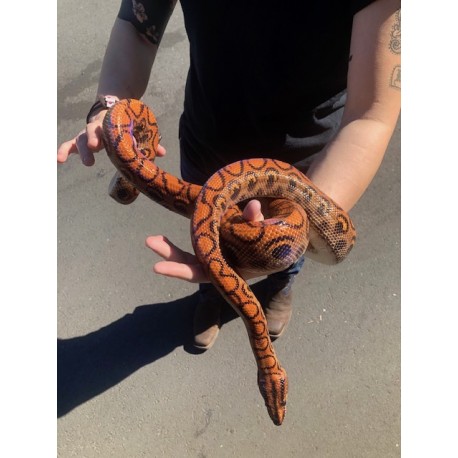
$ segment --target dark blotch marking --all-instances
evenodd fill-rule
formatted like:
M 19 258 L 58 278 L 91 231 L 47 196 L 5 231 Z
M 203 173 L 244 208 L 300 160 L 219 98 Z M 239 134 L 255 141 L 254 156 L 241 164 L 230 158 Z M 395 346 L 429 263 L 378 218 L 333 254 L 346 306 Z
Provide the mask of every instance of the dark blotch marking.
M 292 247 L 288 244 L 284 244 L 279 246 L 278 246 L 272 250 L 272 256 L 276 259 L 283 259 L 287 257 L 291 254 L 292 250 Z
M 268 178 L 266 185 L 267 188 L 272 188 L 274 186 L 276 179 L 277 178 L 272 175 L 269 175 Z
M 342 234 L 346 232 L 344 229 L 344 224 L 340 221 L 336 223 L 335 227 L 335 231 L 340 234 Z M 348 229 L 348 224 L 347 227 Z
M 310 203 L 313 197 L 313 191 L 309 190 L 311 189 L 306 188 L 303 193 L 305 201 Z
M 325 201 L 321 203 L 317 210 L 320 215 L 322 216 L 326 216 L 329 212 L 329 203 L 326 201 Z
M 241 191 L 241 187 L 239 186 L 234 186 L 232 190 L 231 199 L 231 200 L 235 201 L 239 195 Z
M 246 176 L 248 182 L 247 187 L 248 191 L 250 191 L 251 192 L 255 187 L 257 183 L 257 178 L 255 174 L 253 173 L 247 174 L 247 178 Z

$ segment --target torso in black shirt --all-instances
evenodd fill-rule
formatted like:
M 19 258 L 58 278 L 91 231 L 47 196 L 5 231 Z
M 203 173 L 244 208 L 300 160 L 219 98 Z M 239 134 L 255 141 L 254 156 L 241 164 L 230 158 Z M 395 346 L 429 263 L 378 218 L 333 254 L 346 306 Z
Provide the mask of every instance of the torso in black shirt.
M 346 83 L 352 22 L 355 13 L 373 0 L 331 0 L 282 2 L 267 0 L 262 1 L 234 0 L 181 0 L 190 47 L 190 67 L 186 85 L 184 109 L 180 122 L 180 137 L 183 161 L 207 175 L 224 165 L 239 159 L 253 157 L 275 157 L 291 163 L 296 163 L 321 150 L 337 131 L 346 98 Z M 153 0 L 144 0 L 145 11 Z M 126 12 L 121 18 L 130 20 Z

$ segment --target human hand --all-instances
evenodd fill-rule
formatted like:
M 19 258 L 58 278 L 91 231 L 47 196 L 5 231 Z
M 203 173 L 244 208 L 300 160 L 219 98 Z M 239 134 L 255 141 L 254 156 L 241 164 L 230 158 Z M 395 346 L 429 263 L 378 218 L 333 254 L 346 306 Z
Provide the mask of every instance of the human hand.
M 90 166 L 94 165 L 95 161 L 94 153 L 104 149 L 102 130 L 102 122 L 107 111 L 105 108 L 91 118 L 85 129 L 81 130 L 74 138 L 61 144 L 57 153 L 57 163 L 65 163 L 71 154 L 78 153 L 82 162 L 86 166 Z M 158 144 L 157 155 L 161 157 L 166 154 L 166 149 L 162 146 Z
M 81 130 L 74 138 L 61 144 L 57 153 L 57 162 L 62 163 L 66 162 L 70 154 L 78 153 L 83 164 L 87 166 L 91 166 L 95 164 L 94 152 L 97 152 L 103 149 L 102 126 L 102 122 L 107 110 L 105 109 L 93 116 L 85 129 Z
M 153 271 L 158 274 L 178 279 L 185 280 L 192 283 L 208 283 L 210 280 L 203 265 L 198 260 L 196 256 L 179 248 L 164 236 L 160 235 L 156 236 L 151 236 L 146 239 L 146 245 L 154 252 L 164 259 L 156 263 L 153 268 Z M 243 218 L 247 221 L 253 222 L 264 221 L 264 216 L 261 210 L 261 203 L 257 200 L 251 200 L 246 206 L 243 211 Z M 254 278 L 264 274 L 264 272 L 258 274 L 251 272 L 249 273 L 239 272 L 245 279 Z

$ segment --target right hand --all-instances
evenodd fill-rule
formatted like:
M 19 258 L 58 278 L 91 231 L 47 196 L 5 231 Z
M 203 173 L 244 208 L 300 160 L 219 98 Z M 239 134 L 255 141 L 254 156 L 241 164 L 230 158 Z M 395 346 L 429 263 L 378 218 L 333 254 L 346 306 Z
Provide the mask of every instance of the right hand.
M 72 139 L 61 144 L 57 153 L 57 163 L 65 163 L 70 155 L 71 154 L 78 153 L 82 162 L 86 166 L 90 166 L 94 165 L 95 161 L 94 153 L 104 149 L 102 130 L 102 123 L 107 110 L 104 109 L 92 117 L 88 125 Z M 157 156 L 164 156 L 166 153 L 164 146 L 158 145 Z
M 89 124 L 72 139 L 61 144 L 57 153 L 57 162 L 62 163 L 66 162 L 70 154 L 78 153 L 83 164 L 87 166 L 91 166 L 95 164 L 94 152 L 97 152 L 104 148 L 102 134 L 102 122 L 107 110 L 103 110 L 92 117 Z

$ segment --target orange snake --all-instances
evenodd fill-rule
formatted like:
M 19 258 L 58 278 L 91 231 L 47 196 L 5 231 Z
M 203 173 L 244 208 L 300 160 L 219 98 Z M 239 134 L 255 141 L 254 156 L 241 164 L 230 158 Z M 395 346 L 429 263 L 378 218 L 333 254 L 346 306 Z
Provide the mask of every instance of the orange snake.
M 226 166 L 214 174 L 203 187 L 185 182 L 161 170 L 154 164 L 159 138 L 157 123 L 154 115 L 148 107 L 138 100 L 126 99 L 115 104 L 106 114 L 103 124 L 104 144 L 109 157 L 118 170 L 110 185 L 110 195 L 122 204 L 131 203 L 137 196 L 139 191 L 168 209 L 191 219 L 191 234 L 193 247 L 198 259 L 206 268 L 211 281 L 227 301 L 243 319 L 258 368 L 258 385 L 273 423 L 279 426 L 284 419 L 288 386 L 286 371 L 282 368 L 273 348 L 262 307 L 246 282 L 238 273 L 238 269 L 272 272 L 285 269 L 297 260 L 306 250 L 309 257 L 325 263 L 337 263 L 344 259 L 355 243 L 355 230 L 349 216 L 334 202 L 315 187 L 311 181 L 291 165 L 273 159 L 248 159 Z M 274 198 L 270 205 L 271 219 L 256 223 L 244 221 L 237 203 L 253 198 Z

